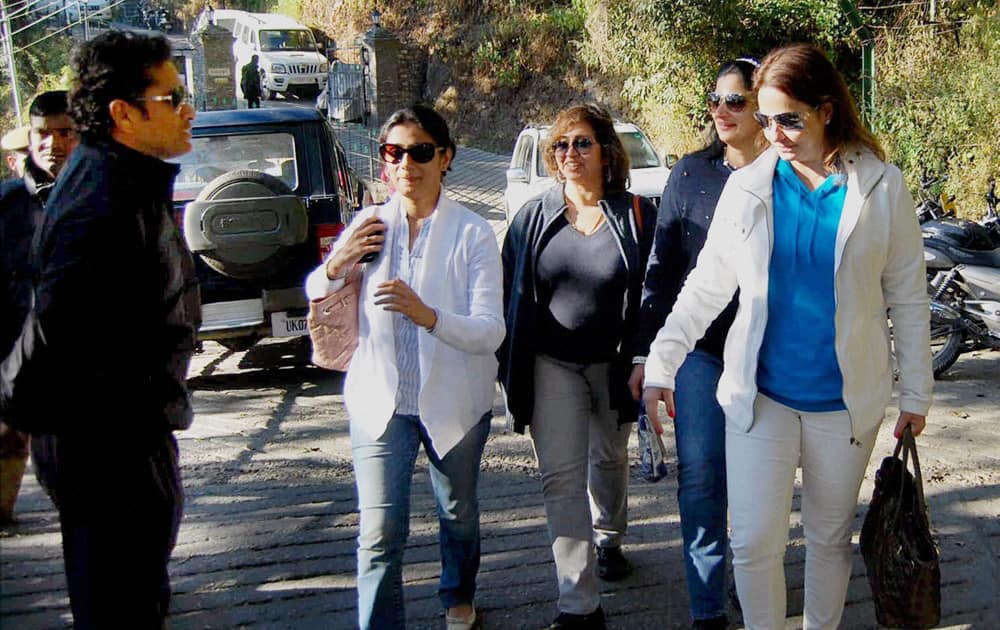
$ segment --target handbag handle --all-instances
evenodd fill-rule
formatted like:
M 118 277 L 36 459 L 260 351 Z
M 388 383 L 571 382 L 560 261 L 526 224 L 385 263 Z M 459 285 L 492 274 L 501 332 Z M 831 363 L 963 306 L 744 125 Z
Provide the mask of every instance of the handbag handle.
M 912 460 L 913 468 L 913 476 L 916 489 L 918 504 L 918 508 L 922 513 L 926 513 L 926 503 L 923 491 L 923 486 L 921 470 L 920 468 L 915 439 L 912 433 L 911 425 L 907 424 L 902 435 L 898 440 L 892 456 L 899 458 L 902 451 L 903 472 L 907 467 L 907 459 Z M 903 474 L 903 481 L 900 485 L 900 498 L 901 498 L 905 481 L 905 474 Z M 901 500 L 896 505 L 901 505 Z

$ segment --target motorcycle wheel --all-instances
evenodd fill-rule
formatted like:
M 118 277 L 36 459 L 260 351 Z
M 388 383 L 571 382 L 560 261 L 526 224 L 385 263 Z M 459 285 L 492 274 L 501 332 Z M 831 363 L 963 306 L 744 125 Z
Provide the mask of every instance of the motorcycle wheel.
M 930 339 L 932 355 L 932 365 L 934 377 L 938 378 L 955 363 L 960 353 L 962 338 L 962 331 L 943 322 L 935 322 L 932 317 L 930 333 Z

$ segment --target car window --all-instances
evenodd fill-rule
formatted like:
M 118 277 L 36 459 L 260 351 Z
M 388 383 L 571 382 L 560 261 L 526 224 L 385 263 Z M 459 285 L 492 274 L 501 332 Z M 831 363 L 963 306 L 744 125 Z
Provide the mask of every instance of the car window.
M 544 160 L 544 147 L 547 140 L 547 132 L 543 132 L 539 134 L 538 143 L 538 147 L 536 161 L 536 172 L 539 177 L 548 177 L 550 176 L 546 168 Z
M 185 201 L 194 199 L 207 183 L 225 173 L 237 170 L 254 170 L 270 174 L 280 179 L 294 191 L 298 186 L 298 172 L 294 136 L 288 133 L 273 132 L 269 133 L 237 135 L 215 135 L 192 138 L 192 150 L 173 161 L 181 167 L 175 183 L 174 201 Z
M 527 174 L 530 168 L 530 157 L 531 153 L 530 149 L 532 141 L 530 135 L 522 135 L 517 142 L 514 153 L 513 167 L 524 169 Z
M 308 51 L 315 52 L 316 48 L 310 31 L 307 30 L 283 29 L 281 30 L 261 30 L 259 33 L 261 49 L 263 51 L 287 50 Z
M 658 167 L 660 166 L 660 161 L 653 147 L 647 138 L 640 132 L 624 132 L 618 133 L 620 139 L 630 159 L 630 168 L 635 169 Z

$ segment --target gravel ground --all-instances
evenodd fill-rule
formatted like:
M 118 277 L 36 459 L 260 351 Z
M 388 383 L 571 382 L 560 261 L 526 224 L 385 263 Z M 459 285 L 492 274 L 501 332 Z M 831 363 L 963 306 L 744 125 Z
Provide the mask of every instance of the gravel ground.
M 169 628 L 223 628 L 249 626 L 284 628 L 354 628 L 354 550 L 357 520 L 346 419 L 342 406 L 340 376 L 302 365 L 301 343 L 261 344 L 245 353 L 232 353 L 210 342 L 193 366 L 191 383 L 198 415 L 193 429 L 179 435 L 188 500 L 186 514 L 171 567 L 176 591 Z M 927 495 L 942 556 L 944 627 L 994 628 L 1000 611 L 1000 455 L 996 433 L 1000 425 L 999 352 L 964 355 L 937 388 L 937 402 L 919 444 Z M 530 440 L 505 432 L 499 401 L 484 459 L 482 483 L 483 557 L 477 601 L 488 628 L 538 628 L 555 615 L 556 587 Z M 680 628 L 688 625 L 676 499 L 676 470 L 658 484 L 639 480 L 633 460 L 629 534 L 625 551 L 637 568 L 630 578 L 606 587 L 604 603 L 611 628 Z M 43 628 L 69 625 L 56 513 L 30 476 L 18 504 L 19 523 L 0 532 L 0 619 L 4 628 Z M 436 596 L 438 562 L 435 513 L 424 460 L 417 463 L 410 542 L 406 554 L 406 601 L 410 628 L 443 627 Z M 803 544 L 796 497 L 786 563 L 789 593 L 789 628 L 801 627 Z M 856 556 L 842 628 L 874 628 L 874 615 L 861 558 Z M 880 458 L 892 450 L 892 436 L 884 429 L 863 488 L 858 528 Z M 672 434 L 665 441 L 673 454 Z

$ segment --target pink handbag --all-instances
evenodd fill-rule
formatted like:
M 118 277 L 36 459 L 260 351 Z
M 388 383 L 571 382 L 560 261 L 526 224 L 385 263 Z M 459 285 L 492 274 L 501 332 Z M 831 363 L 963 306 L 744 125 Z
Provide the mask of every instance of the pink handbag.
M 330 370 L 347 371 L 358 342 L 358 320 L 360 291 L 362 280 L 360 269 L 356 264 L 348 274 L 344 286 L 327 296 L 310 302 L 307 320 L 309 334 L 313 344 L 312 361 L 315 365 Z

